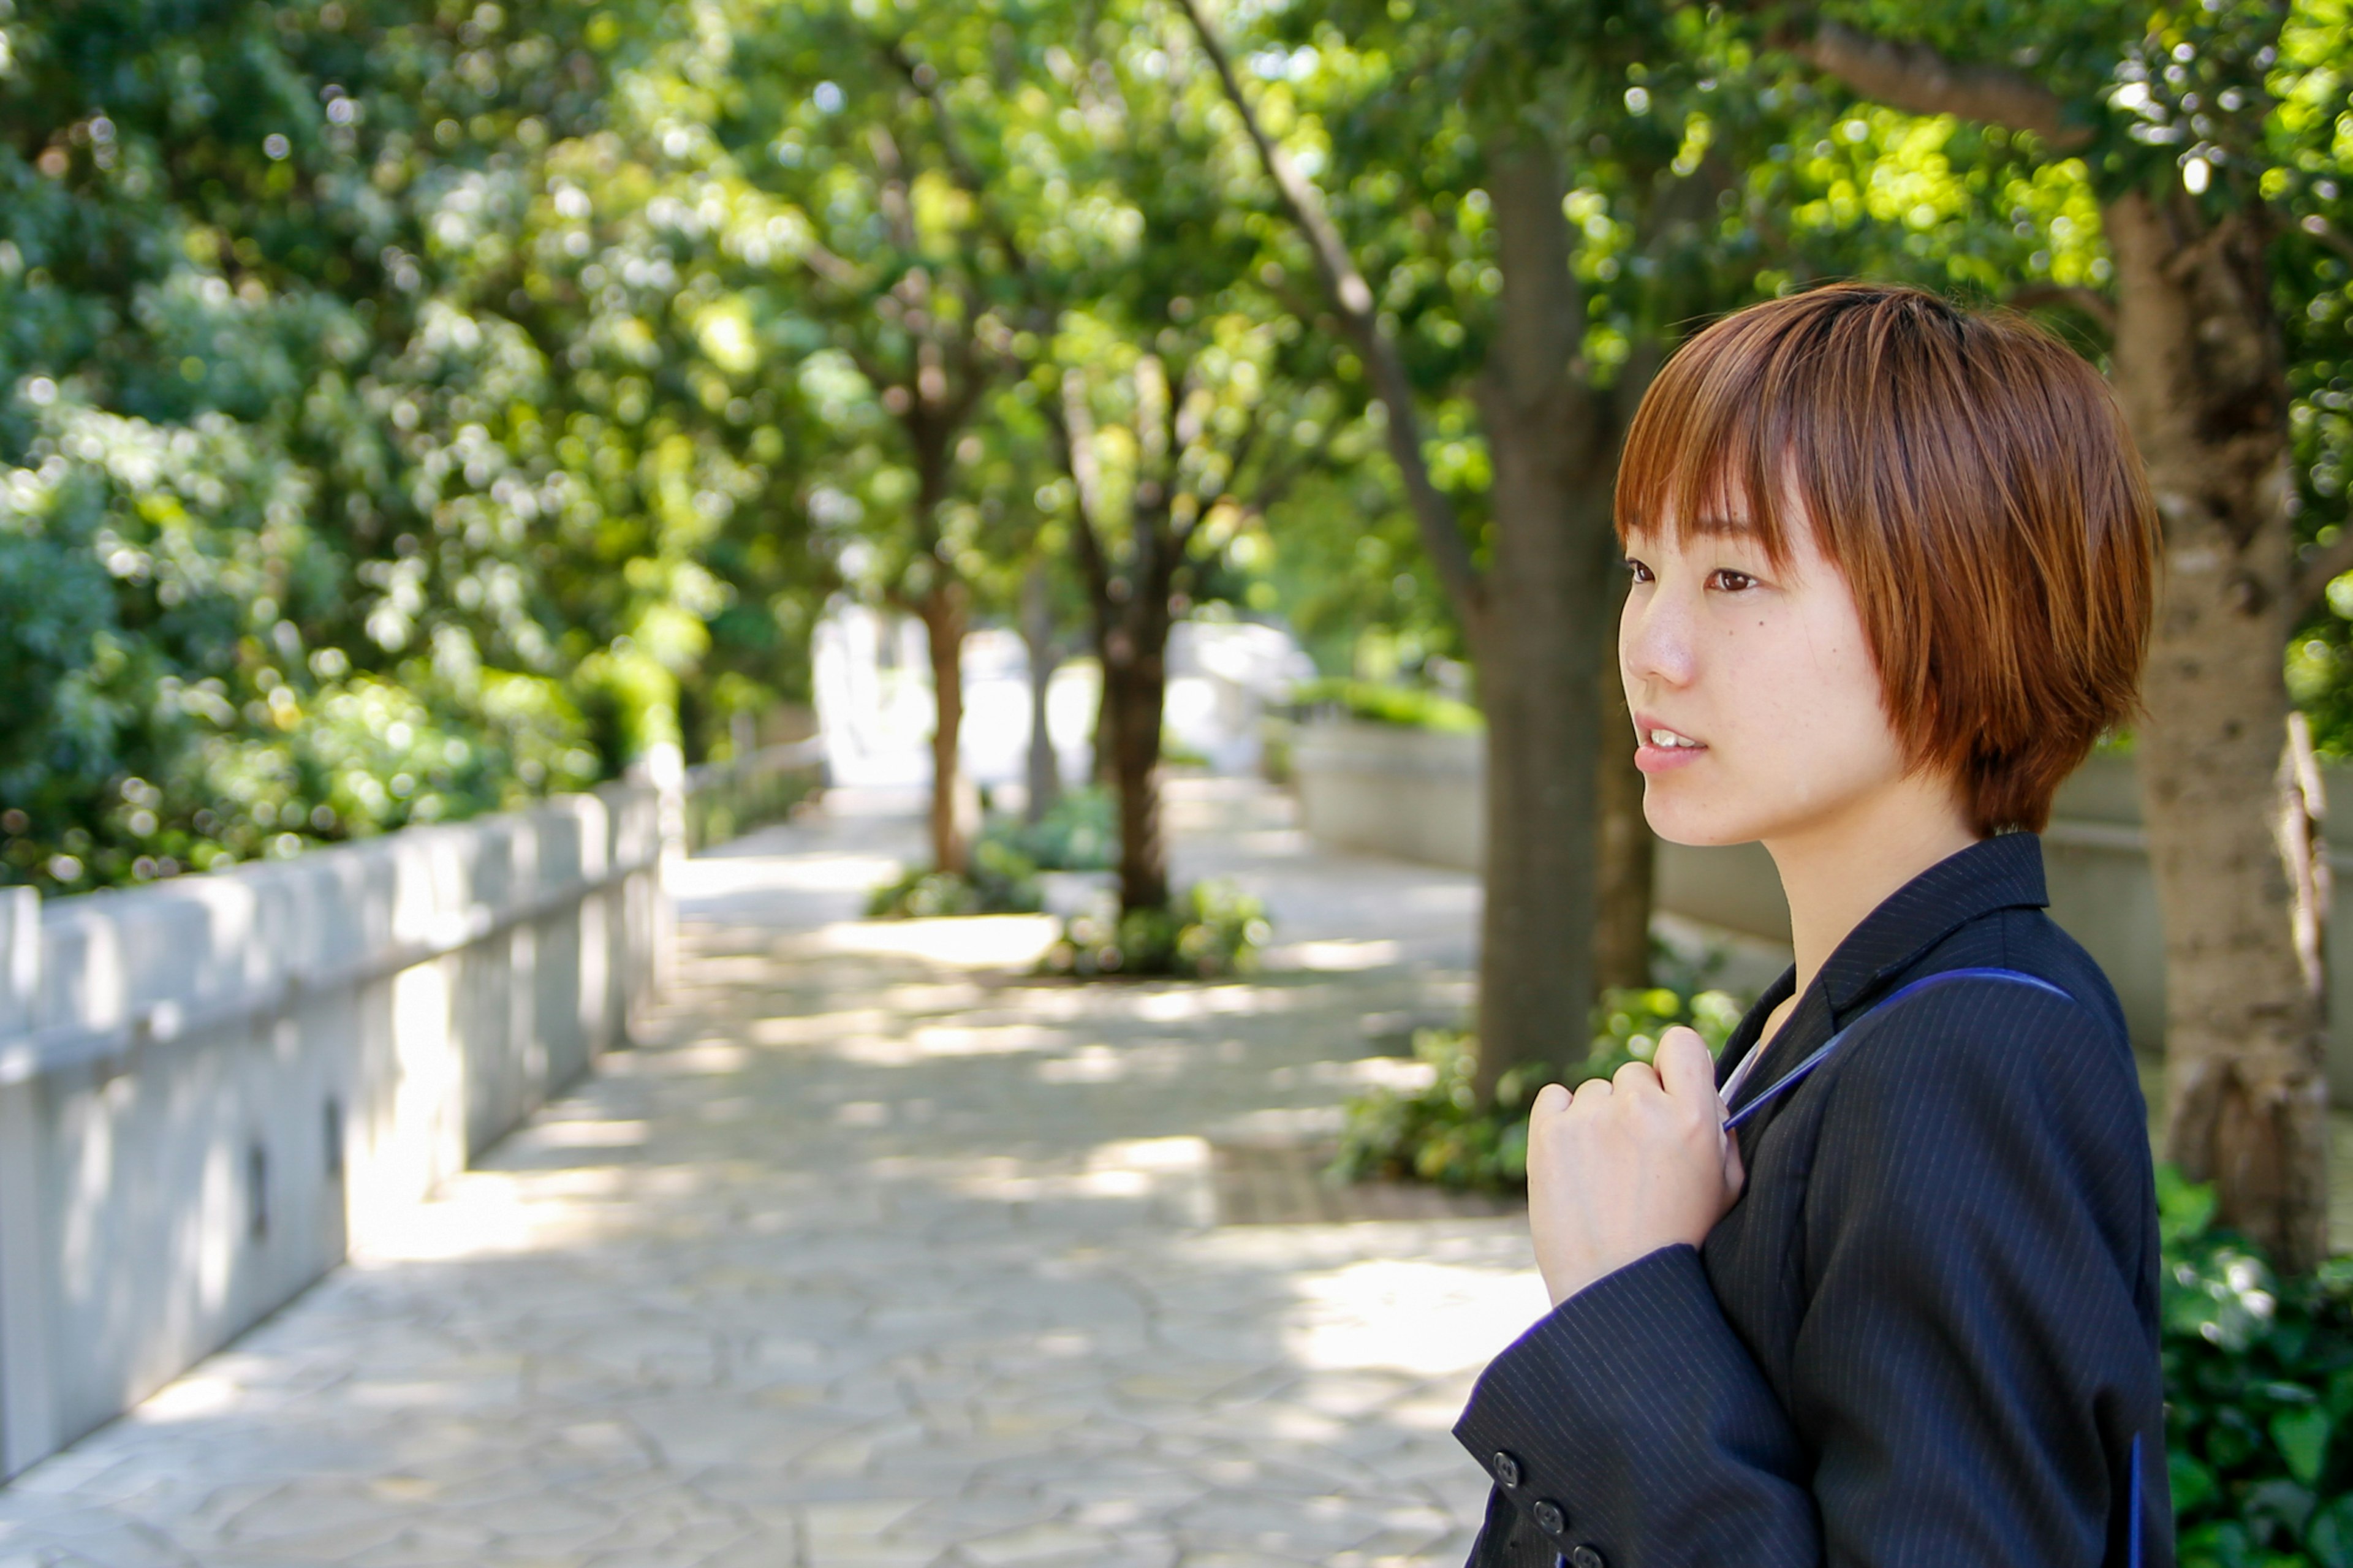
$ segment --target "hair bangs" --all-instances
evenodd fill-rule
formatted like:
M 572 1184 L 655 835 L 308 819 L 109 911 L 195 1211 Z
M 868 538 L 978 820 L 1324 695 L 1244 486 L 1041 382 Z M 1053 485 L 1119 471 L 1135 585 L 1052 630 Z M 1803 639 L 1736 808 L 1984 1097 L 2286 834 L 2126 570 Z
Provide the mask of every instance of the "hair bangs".
M 1621 546 L 1636 532 L 1670 537 L 1679 543 L 1699 535 L 1754 537 L 1777 568 L 1788 565 L 1789 548 L 1785 521 L 1794 465 L 1808 467 L 1806 444 L 1770 397 L 1771 361 L 1751 334 L 1718 329 L 1695 339 L 1664 365 L 1647 391 L 1626 438 L 1614 500 L 1614 521 Z

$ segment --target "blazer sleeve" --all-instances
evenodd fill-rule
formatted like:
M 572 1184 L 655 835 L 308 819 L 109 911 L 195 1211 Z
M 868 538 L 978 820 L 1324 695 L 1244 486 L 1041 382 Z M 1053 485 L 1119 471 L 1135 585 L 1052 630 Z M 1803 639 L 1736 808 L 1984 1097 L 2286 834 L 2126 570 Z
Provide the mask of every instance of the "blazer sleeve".
M 1822 1110 L 1794 1268 L 1805 1298 L 1788 1364 L 1786 1405 L 1722 1310 L 1699 1253 L 1686 1245 L 1661 1249 L 1568 1299 L 1495 1360 L 1479 1383 L 1456 1434 L 1498 1482 L 1473 1563 L 1609 1568 L 1944 1566 L 2077 1568 L 2124 1561 L 2132 1436 L 2143 1434 L 2145 1568 L 2169 1568 L 2160 1390 L 2147 1278 L 2148 1152 L 2129 1052 L 2074 1005 L 2026 989 L 1967 986 L 1907 1002 L 1901 1028 L 1880 1031 L 1821 1069 Z

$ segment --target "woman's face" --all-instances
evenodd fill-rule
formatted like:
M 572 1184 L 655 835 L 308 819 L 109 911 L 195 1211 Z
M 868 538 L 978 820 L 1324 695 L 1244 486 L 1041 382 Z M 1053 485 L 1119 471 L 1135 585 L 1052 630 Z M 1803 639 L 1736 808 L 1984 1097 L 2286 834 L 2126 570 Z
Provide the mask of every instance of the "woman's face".
M 1883 709 L 1879 675 L 1846 581 L 1816 545 L 1803 520 L 1791 518 L 1789 563 L 1777 569 L 1753 534 L 1694 531 L 1679 545 L 1663 531 L 1635 531 L 1627 542 L 1633 583 L 1623 610 L 1620 641 L 1620 670 L 1638 735 L 1637 764 L 1646 776 L 1645 814 L 1652 828 L 1670 842 L 1718 845 L 1789 837 L 1826 827 L 1905 780 L 1905 760 Z

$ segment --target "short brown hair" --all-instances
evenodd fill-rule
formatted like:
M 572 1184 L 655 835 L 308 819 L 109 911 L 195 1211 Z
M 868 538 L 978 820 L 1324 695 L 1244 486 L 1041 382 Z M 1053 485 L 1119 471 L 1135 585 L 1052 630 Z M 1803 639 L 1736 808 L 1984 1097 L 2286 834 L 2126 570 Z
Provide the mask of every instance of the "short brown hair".
M 1915 766 L 1948 772 L 1959 781 L 1978 832 L 2042 828 L 2056 788 L 2104 732 L 2134 712 L 2152 610 L 2157 520 L 2145 472 L 2116 403 L 2098 373 L 2062 343 L 2015 314 L 1972 312 L 1916 289 L 1843 283 L 1756 305 L 1714 323 L 1683 346 L 1650 386 L 1629 432 L 1615 495 L 1619 535 L 1669 521 L 1678 535 L 1731 526 L 1754 532 L 1775 564 L 1788 564 L 1786 518 L 1794 500 L 1852 589 L 1877 664 L 1890 721 Z

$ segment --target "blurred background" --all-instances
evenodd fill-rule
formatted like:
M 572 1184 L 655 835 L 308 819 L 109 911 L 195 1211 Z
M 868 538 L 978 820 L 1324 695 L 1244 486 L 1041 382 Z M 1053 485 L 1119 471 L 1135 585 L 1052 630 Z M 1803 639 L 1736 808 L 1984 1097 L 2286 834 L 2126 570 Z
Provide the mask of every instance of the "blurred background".
M 890 950 L 923 973 L 1151 984 L 1196 998 L 1250 973 L 1269 1021 L 1303 975 L 1422 976 L 1423 989 L 1341 1000 L 1347 1068 L 1273 1067 L 1309 1131 L 1282 1160 L 1203 1154 L 1234 1181 L 1316 1171 L 1509 1199 L 1534 1088 L 1640 1058 L 1672 1021 L 1722 1036 L 1787 952 L 1778 882 L 1757 851 L 1662 847 L 1643 826 L 1611 654 L 1621 576 L 1609 525 L 1617 447 L 1645 385 L 1683 338 L 1726 310 L 1838 278 L 1896 280 L 2035 318 L 2107 374 L 2153 474 L 2169 568 L 2141 717 L 2068 783 L 2046 841 L 2055 913 L 2116 980 L 2141 1057 L 2183 1280 L 2176 1498 L 2208 1562 L 2353 1562 L 2353 1328 L 2331 1229 L 2331 1095 L 2353 1095 L 2352 926 L 2329 919 L 2353 836 L 2326 812 L 2353 744 L 2352 16 L 2343 0 L 1679 4 L 1667 0 L 0 0 L 0 1473 L 26 1469 L 275 1309 L 628 1039 L 691 1044 L 724 984 L 798 985 L 805 932 L 895 919 L 1029 920 Z M 298 1258 L 265 1254 L 316 1209 Z

